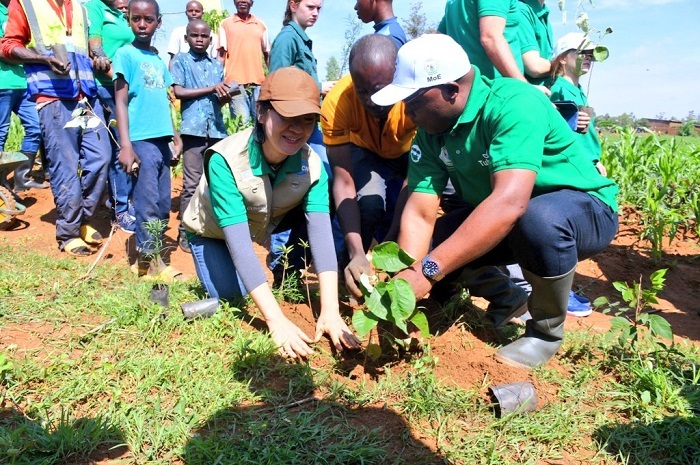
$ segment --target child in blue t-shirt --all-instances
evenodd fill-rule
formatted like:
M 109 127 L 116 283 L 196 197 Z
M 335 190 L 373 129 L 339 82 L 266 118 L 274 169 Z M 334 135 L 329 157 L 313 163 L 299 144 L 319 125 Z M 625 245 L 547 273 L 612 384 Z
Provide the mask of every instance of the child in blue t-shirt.
M 161 23 L 158 3 L 154 0 L 132 0 L 129 4 L 128 19 L 135 36 L 133 43 L 118 50 L 113 59 L 116 113 L 121 145 L 119 161 L 124 170 L 133 176 L 133 188 L 132 199 L 136 220 L 136 247 L 139 253 L 138 270 L 140 275 L 173 277 L 179 273 L 164 264 L 161 257 L 153 254 L 162 237 L 156 238 L 147 230 L 146 225 L 151 220 L 168 220 L 171 200 L 170 165 L 172 156 L 169 143 L 174 140 L 176 155 L 181 149 L 181 141 L 174 129 L 167 90 L 172 84 L 172 79 L 165 64 L 150 47 L 152 38 Z
M 210 57 L 207 51 L 211 42 L 211 31 L 209 25 L 201 19 L 193 19 L 188 24 L 186 30 L 186 40 L 189 45 L 189 51 L 179 53 L 173 57 L 169 68 L 174 81 L 173 90 L 175 97 L 181 100 L 181 116 L 180 134 L 183 145 L 183 186 L 180 198 L 180 216 L 184 213 L 200 181 L 203 171 L 203 156 L 206 149 L 227 136 L 220 105 L 229 101 L 231 91 L 238 91 L 238 87 L 232 85 L 230 89 L 224 82 L 224 71 L 220 61 Z M 186 237 L 184 225 L 180 222 L 178 240 L 178 244 L 183 251 L 190 253 L 190 247 Z

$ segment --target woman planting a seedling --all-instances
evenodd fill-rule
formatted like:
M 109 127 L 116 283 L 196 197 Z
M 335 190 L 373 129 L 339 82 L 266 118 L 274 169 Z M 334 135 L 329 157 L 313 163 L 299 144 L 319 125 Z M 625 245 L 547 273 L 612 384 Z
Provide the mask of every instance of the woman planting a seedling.
M 305 72 L 293 66 L 273 71 L 263 82 L 257 106 L 257 121 L 255 127 L 236 133 L 206 150 L 204 157 L 204 175 L 183 216 L 197 273 L 204 287 L 211 297 L 230 299 L 249 294 L 261 312 L 280 354 L 292 358 L 309 356 L 313 351 L 309 345 L 328 333 L 335 348 L 359 348 L 361 342 L 352 333 L 340 316 L 337 289 L 337 263 L 332 240 L 329 211 L 328 178 L 320 157 L 306 144 L 320 116 L 320 100 L 317 83 Z M 321 311 L 313 340 L 284 315 L 268 284 L 264 270 L 254 251 L 253 242 L 265 243 L 287 213 L 300 205 L 305 213 L 310 246 L 319 280 L 321 299 Z
M 592 111 L 587 112 L 587 97 L 579 83 L 579 78 L 590 70 L 592 62 L 596 60 L 594 56 L 595 45 L 582 33 L 568 33 L 557 41 L 556 56 L 553 62 L 551 94 L 550 98 L 551 102 L 572 101 L 579 107 L 577 129 L 579 143 L 583 145 L 587 154 L 591 156 L 593 163 L 601 174 L 606 175 L 606 168 L 600 163 L 601 147 L 600 142 L 594 126 L 594 116 Z

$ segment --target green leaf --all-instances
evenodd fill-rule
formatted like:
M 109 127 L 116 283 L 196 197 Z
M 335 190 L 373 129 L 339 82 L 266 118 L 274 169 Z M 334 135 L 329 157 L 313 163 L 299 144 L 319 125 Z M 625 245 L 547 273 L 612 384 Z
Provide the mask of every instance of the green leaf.
M 420 310 L 416 310 L 411 316 L 408 320 L 412 323 L 420 330 L 421 334 L 425 337 L 429 335 L 429 327 L 427 318 L 425 314 Z
M 374 247 L 372 253 L 372 262 L 375 268 L 391 273 L 395 273 L 404 269 L 411 265 L 416 260 L 398 247 L 398 244 L 394 242 L 388 241 Z
M 593 301 L 592 305 L 596 308 L 600 307 L 604 305 L 607 305 L 609 302 L 608 298 L 604 296 L 602 296 L 597 298 Z
M 379 320 L 373 315 L 371 313 L 360 310 L 354 313 L 352 319 L 353 326 L 358 335 L 361 337 L 365 336 L 368 333 L 377 325 Z
M 649 391 L 643 391 L 641 394 L 641 400 L 644 405 L 649 405 L 651 401 L 651 395 Z
M 598 62 L 602 62 L 606 60 L 609 56 L 609 51 L 607 47 L 600 45 L 599 45 L 594 48 L 593 54 L 594 60 Z
M 650 280 L 652 284 L 652 287 L 659 289 L 659 290 L 663 288 L 665 281 L 665 275 L 668 270 L 666 269 L 660 269 L 650 274 Z
M 625 282 L 615 281 L 617 282 L 613 282 L 613 286 L 617 291 L 621 293 L 630 287 Z
M 379 319 L 386 320 L 391 307 L 391 299 L 387 287 L 389 283 L 379 282 L 375 287 L 369 298 L 366 302 L 367 307 L 374 316 Z
M 667 320 L 660 316 L 651 314 L 653 315 L 649 315 L 649 328 L 651 332 L 655 335 L 665 339 L 671 340 L 673 339 L 673 335 L 671 326 Z
M 404 278 L 398 278 L 389 282 L 387 287 L 391 301 L 391 314 L 397 319 L 406 319 L 414 312 L 416 303 L 415 295 L 411 286 Z
M 374 361 L 378 360 L 382 353 L 382 350 L 380 345 L 376 344 L 368 344 L 367 348 L 365 350 L 366 353 L 369 358 L 373 361 Z
M 626 318 L 622 317 L 613 317 L 610 321 L 611 326 L 611 330 L 626 330 L 629 328 L 630 324 L 628 320 Z

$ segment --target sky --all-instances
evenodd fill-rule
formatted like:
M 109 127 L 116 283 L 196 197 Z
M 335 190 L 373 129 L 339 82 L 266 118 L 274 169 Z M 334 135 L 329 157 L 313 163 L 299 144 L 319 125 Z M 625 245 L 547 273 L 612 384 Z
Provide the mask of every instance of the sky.
M 592 30 L 604 30 L 609 27 L 614 31 L 600 42 L 610 49 L 610 58 L 602 63 L 596 63 L 592 69 L 588 98 L 598 115 L 608 114 L 612 116 L 632 113 L 638 118 L 685 118 L 692 111 L 700 118 L 700 0 L 596 0 L 593 5 L 587 0 L 579 7 L 578 0 L 565 1 L 566 23 L 556 1 L 547 0 L 555 38 L 576 30 L 575 19 L 581 11 L 587 12 Z M 325 0 L 317 23 L 306 31 L 313 42 L 313 50 L 318 62 L 318 72 L 320 79 L 326 76 L 326 61 L 333 55 L 340 61 L 348 14 L 355 18 L 354 0 Z M 171 29 L 186 23 L 184 11 L 186 0 L 160 0 L 161 10 L 164 15 L 163 26 L 156 38 L 155 46 L 162 51 L 166 49 Z M 282 0 L 256 0 L 251 11 L 266 23 L 271 39 L 279 32 L 286 3 Z M 430 24 L 438 24 L 443 14 L 446 0 L 424 0 L 422 10 Z M 394 0 L 394 11 L 400 22 L 408 18 L 413 0 Z M 236 12 L 232 0 L 222 0 L 223 7 L 230 12 Z M 363 33 L 373 33 L 371 25 L 364 25 Z M 588 77 L 580 81 L 585 90 L 588 85 Z M 595 39 L 599 36 L 594 33 L 590 37 Z

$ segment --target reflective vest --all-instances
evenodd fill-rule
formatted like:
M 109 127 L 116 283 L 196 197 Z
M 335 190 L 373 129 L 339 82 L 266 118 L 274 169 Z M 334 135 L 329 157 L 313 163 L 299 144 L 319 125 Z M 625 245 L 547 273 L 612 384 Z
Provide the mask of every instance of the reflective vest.
M 249 128 L 220 141 L 205 151 L 204 166 L 208 166 L 208 161 L 215 152 L 221 154 L 226 161 L 235 179 L 237 188 L 242 196 L 247 213 L 251 239 L 259 244 L 263 244 L 287 212 L 301 203 L 311 187 L 321 177 L 322 163 L 319 156 L 306 145 L 301 149 L 302 171 L 295 173 L 287 173 L 284 179 L 273 187 L 269 175 L 256 176 L 252 172 L 248 151 L 248 144 L 253 128 Z M 211 205 L 207 177 L 203 176 L 186 209 L 182 219 L 187 230 L 208 238 L 224 239 L 223 232 L 216 222 Z
M 19 0 L 28 22 L 32 38 L 26 48 L 44 56 L 56 56 L 63 60 L 68 59 L 70 63 L 70 72 L 66 75 L 55 74 L 48 65 L 36 63 L 28 63 L 24 65 L 29 93 L 33 96 L 42 95 L 64 99 L 78 99 L 81 93 L 89 97 L 95 97 L 97 88 L 93 73 L 91 60 L 88 54 L 88 29 L 87 15 L 79 0 L 72 0 L 72 28 L 71 35 L 67 35 L 67 28 L 46 0 Z

